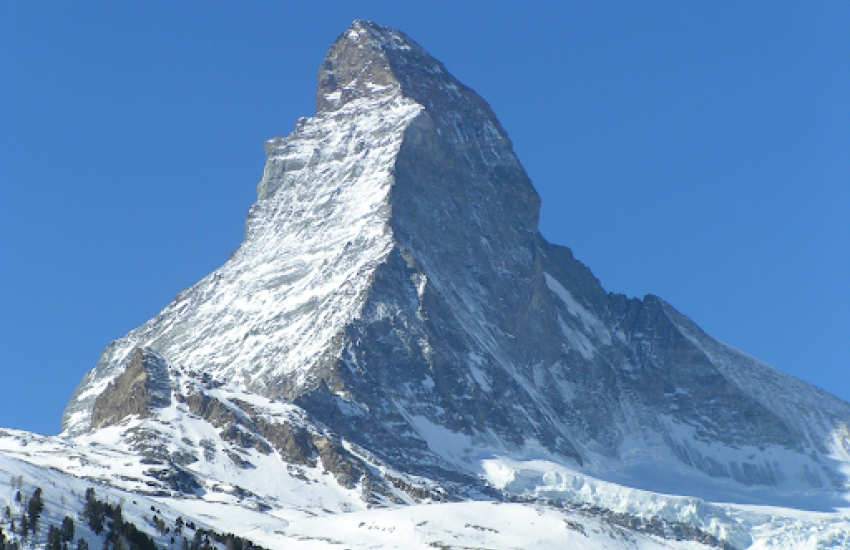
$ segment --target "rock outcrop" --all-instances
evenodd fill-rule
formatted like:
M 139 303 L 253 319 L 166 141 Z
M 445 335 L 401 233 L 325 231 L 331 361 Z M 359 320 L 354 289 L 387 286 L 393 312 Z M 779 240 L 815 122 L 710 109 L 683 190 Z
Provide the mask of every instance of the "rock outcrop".
M 150 349 L 136 348 L 130 357 L 123 372 L 108 384 L 104 391 L 97 396 L 93 404 L 90 429 L 97 429 L 117 424 L 129 416 L 144 418 L 149 417 L 159 408 L 167 407 L 171 401 L 171 390 L 167 365 L 161 357 Z

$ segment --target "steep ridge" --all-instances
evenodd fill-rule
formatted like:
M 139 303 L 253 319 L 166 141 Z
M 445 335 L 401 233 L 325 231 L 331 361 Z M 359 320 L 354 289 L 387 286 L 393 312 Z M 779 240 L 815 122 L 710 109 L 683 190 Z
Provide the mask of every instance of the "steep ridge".
M 266 142 L 267 165 L 247 221 L 245 241 L 224 266 L 181 294 L 155 318 L 111 345 L 75 391 L 62 422 L 65 436 L 94 437 L 99 429 L 137 430 L 137 449 L 168 449 L 148 453 L 162 468 L 179 466 L 188 476 L 165 484 L 172 490 L 193 490 L 192 462 L 180 465 L 179 452 L 169 446 L 190 414 L 211 426 L 207 438 L 222 453 L 275 452 L 283 463 L 331 470 L 342 487 L 357 488 L 367 501 L 390 503 L 418 494 L 426 499 L 571 494 L 562 468 L 633 487 L 732 502 L 793 505 L 825 510 L 842 504 L 848 489 L 850 405 L 711 339 L 663 300 L 650 295 L 641 300 L 608 293 L 568 249 L 548 243 L 538 232 L 539 199 L 490 107 L 403 33 L 360 20 L 338 38 L 320 69 L 316 118 L 299 120 L 292 135 Z M 172 389 L 168 419 L 151 400 L 149 408 L 115 407 L 116 388 L 140 387 L 126 382 L 141 355 L 162 359 L 159 387 Z M 238 404 L 260 399 L 266 412 Z M 290 412 L 269 422 L 280 409 Z
M 248 214 L 245 242 L 224 266 L 176 298 L 159 316 L 108 347 L 96 368 L 84 380 L 75 393 L 63 420 L 63 430 L 74 435 L 88 430 L 94 397 L 119 373 L 122 362 L 137 346 L 150 347 L 171 361 L 245 387 L 260 394 L 291 398 L 316 380 L 339 346 L 334 342 L 342 327 L 357 315 L 375 268 L 383 262 L 393 245 L 387 222 L 390 212 L 387 198 L 392 184 L 392 169 L 404 129 L 422 108 L 399 94 L 396 89 L 394 93 L 383 91 L 352 101 L 332 112 L 320 112 L 315 119 L 301 119 L 290 138 L 276 138 L 265 144 L 269 159 L 258 192 L 260 199 Z

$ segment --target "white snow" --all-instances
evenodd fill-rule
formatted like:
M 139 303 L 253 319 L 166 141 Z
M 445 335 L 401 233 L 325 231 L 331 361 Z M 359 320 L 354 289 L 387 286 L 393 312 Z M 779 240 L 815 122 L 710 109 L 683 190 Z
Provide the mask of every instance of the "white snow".
M 436 424 L 421 416 L 412 416 L 408 419 L 423 439 L 427 442 L 430 449 L 436 454 L 453 463 L 462 462 L 467 462 L 468 449 L 472 446 L 470 438 L 462 434 L 456 433 Z
M 543 549 L 579 548 L 588 550 L 629 549 L 706 549 L 697 543 L 665 540 L 624 530 L 578 508 L 562 509 L 536 504 L 513 504 L 477 501 L 367 509 L 354 491 L 342 490 L 322 474 L 306 484 L 273 464 L 258 464 L 258 468 L 240 472 L 240 483 L 278 494 L 270 510 L 263 512 L 224 493 L 209 491 L 201 498 L 148 497 L 84 479 L 104 468 L 117 469 L 110 479 L 118 482 L 121 467 L 129 474 L 133 467 L 132 457 L 90 442 L 84 444 L 8 430 L 0 435 L 0 508 L 10 505 L 14 511 L 21 507 L 14 502 L 18 476 L 23 477 L 24 493 L 30 494 L 36 486 L 42 487 L 48 505 L 42 526 L 59 523 L 65 514 L 76 517 L 82 509 L 85 488 L 95 486 L 99 498 L 121 503 L 126 517 L 156 537 L 150 522 L 150 506 L 155 506 L 163 518 L 172 523 L 178 515 L 214 529 L 246 537 L 269 548 L 352 548 L 423 549 L 437 547 L 492 549 L 536 548 Z M 544 459 L 517 460 L 492 456 L 479 461 L 480 472 L 495 486 L 522 495 L 595 505 L 649 519 L 654 516 L 670 521 L 687 522 L 725 539 L 742 549 L 846 549 L 850 543 L 850 510 L 831 512 L 805 512 L 784 508 L 718 504 L 691 497 L 679 497 L 642 491 L 594 479 L 566 466 Z M 468 461 L 466 436 L 447 433 L 419 418 L 416 425 L 433 440 L 444 441 L 437 446 L 446 458 Z M 78 534 L 94 543 L 99 540 L 78 520 Z M 208 473 L 225 478 L 233 473 L 207 463 Z M 189 438 L 208 435 L 202 430 L 190 433 Z M 63 472 L 76 463 L 76 475 Z
M 581 320 L 585 327 L 592 331 L 601 342 L 605 345 L 611 344 L 611 336 L 608 330 L 600 320 L 576 301 L 570 293 L 553 277 L 549 273 L 544 273 L 545 280 L 547 285 L 564 304 L 569 312 L 574 316 Z

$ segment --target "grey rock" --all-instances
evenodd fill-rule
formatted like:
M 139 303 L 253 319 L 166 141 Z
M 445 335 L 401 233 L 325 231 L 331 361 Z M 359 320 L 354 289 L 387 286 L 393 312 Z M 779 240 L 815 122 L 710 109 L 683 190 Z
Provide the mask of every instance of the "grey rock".
M 122 374 L 109 383 L 105 390 L 95 398 L 92 410 L 91 428 L 95 429 L 114 425 L 132 415 L 144 418 L 152 415 L 155 409 L 166 407 L 171 403 L 171 391 L 166 363 L 159 355 L 149 349 L 137 348 L 128 362 Z

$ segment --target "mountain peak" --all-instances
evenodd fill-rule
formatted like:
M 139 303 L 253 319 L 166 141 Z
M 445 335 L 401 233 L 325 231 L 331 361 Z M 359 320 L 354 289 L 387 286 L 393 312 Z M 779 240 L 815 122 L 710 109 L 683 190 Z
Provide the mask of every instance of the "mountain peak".
M 421 47 L 404 33 L 400 31 L 375 23 L 371 21 L 358 19 L 353 22 L 351 26 L 342 36 L 353 41 L 361 41 L 365 38 L 370 41 L 371 45 L 383 49 L 400 50 L 407 51 L 418 50 L 424 53 Z
M 744 498 L 759 501 L 745 486 L 762 486 L 763 502 L 778 502 L 787 491 L 847 491 L 847 480 L 830 458 L 850 447 L 846 429 L 850 406 L 782 375 L 711 338 L 661 299 L 630 300 L 607 292 L 568 249 L 548 244 L 537 229 L 540 200 L 489 104 L 403 33 L 367 21 L 357 21 L 334 42 L 319 72 L 318 116 L 300 120 L 291 135 L 266 142 L 268 160 L 247 222 L 245 241 L 223 267 L 182 293 L 155 318 L 109 346 L 95 369 L 84 378 L 67 408 L 63 427 L 67 435 L 81 435 L 140 419 L 169 418 L 152 398 L 170 386 L 173 406 L 214 423 L 228 439 L 240 439 L 205 399 L 183 391 L 195 372 L 211 380 L 208 391 L 285 403 L 318 429 L 365 450 L 398 471 L 439 480 L 458 495 L 481 490 L 478 479 L 488 466 L 476 459 L 494 452 L 522 460 L 544 453 L 558 463 L 653 489 L 686 486 L 698 477 L 706 495 L 726 493 L 737 483 Z M 287 447 L 286 456 L 318 456 L 328 448 L 317 442 Z M 245 408 L 245 429 L 259 428 L 262 418 Z M 504 490 L 524 492 L 532 478 L 515 479 Z M 155 368 L 161 358 L 172 369 Z M 167 386 L 164 372 L 175 373 Z
M 412 40 L 402 33 L 368 21 L 356 20 L 348 30 L 341 34 L 329 51 L 319 71 L 319 82 L 317 94 L 317 112 L 331 112 L 356 99 L 367 97 L 378 97 L 394 95 L 400 90 L 400 83 L 393 69 L 390 52 L 400 52 L 405 55 L 435 62 L 427 53 Z
M 317 113 L 332 112 L 355 100 L 363 98 L 379 99 L 401 95 L 411 99 L 431 111 L 474 111 L 494 123 L 501 138 L 508 138 L 490 107 L 482 98 L 451 75 L 444 65 L 404 33 L 369 21 L 356 20 L 349 29 L 340 35 L 329 51 L 319 71 L 317 97 Z

